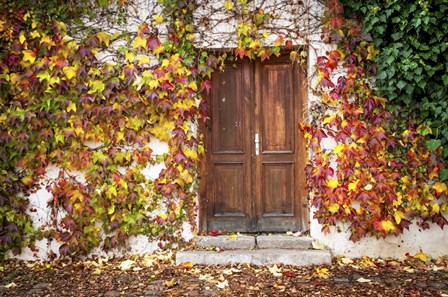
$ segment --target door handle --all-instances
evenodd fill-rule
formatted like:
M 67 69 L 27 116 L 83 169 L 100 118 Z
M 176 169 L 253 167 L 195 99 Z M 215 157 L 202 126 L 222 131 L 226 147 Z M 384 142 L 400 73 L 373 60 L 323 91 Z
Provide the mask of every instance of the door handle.
M 259 135 L 257 132 L 255 135 L 255 155 L 258 156 L 259 154 Z

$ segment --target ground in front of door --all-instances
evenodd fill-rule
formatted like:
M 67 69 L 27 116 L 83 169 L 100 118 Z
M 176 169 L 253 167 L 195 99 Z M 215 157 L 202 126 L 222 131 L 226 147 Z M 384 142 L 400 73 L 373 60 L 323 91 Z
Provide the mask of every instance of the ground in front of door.
M 125 259 L 98 260 L 70 262 L 66 260 L 51 263 L 39 262 L 23 262 L 15 260 L 0 262 L 0 296 L 178 296 L 448 296 L 448 258 L 426 259 L 420 255 L 416 257 L 410 256 L 400 261 L 363 258 L 355 260 L 339 257 L 333 258 L 331 264 L 301 267 L 288 265 L 271 265 L 259 266 L 243 264 L 227 265 L 194 265 L 190 262 L 174 265 L 174 253 L 169 254 L 150 255 Z

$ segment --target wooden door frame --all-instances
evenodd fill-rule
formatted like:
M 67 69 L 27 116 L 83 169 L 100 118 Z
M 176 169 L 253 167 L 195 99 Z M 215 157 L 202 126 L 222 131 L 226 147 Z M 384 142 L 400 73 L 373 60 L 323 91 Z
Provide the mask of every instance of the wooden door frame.
M 304 141 L 297 141 L 296 159 L 298 164 L 302 164 L 305 166 L 308 155 L 305 140 L 303 133 L 299 128 L 299 124 L 306 121 L 306 111 L 308 107 L 308 100 L 306 68 L 297 64 L 293 65 L 297 72 L 299 83 L 297 87 L 300 90 L 297 90 L 302 100 L 298 100 L 298 105 L 294 111 L 298 113 L 297 122 L 297 128 L 295 136 Z M 198 226 L 199 232 L 207 232 L 207 205 L 208 201 L 207 194 L 207 164 L 210 162 L 207 159 L 207 155 L 206 151 L 200 161 L 198 174 L 199 184 L 198 213 Z M 296 201 L 296 209 L 299 213 L 301 220 L 300 224 L 305 228 L 302 229 L 306 230 L 309 229 L 310 210 L 307 198 L 305 169 L 303 166 L 302 174 L 298 174 L 295 178 L 297 178 L 298 187 L 296 199 L 301 198 L 300 201 Z M 200 121 L 199 126 L 199 134 L 203 136 L 204 147 L 206 148 L 207 141 L 206 136 L 207 123 Z M 202 98 L 210 104 L 210 95 L 203 94 Z M 288 54 L 290 51 L 282 51 L 282 54 Z M 308 48 L 303 47 L 300 49 L 308 51 Z M 253 78 L 255 84 L 255 75 Z

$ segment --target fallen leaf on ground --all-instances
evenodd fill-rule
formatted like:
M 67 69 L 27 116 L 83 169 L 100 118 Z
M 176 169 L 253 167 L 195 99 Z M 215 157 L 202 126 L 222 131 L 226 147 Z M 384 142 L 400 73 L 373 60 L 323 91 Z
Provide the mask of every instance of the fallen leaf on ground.
M 362 277 L 361 277 L 356 280 L 356 281 L 360 283 L 367 283 L 372 281 L 370 279 L 366 279 Z
M 119 266 L 122 271 L 125 271 L 130 269 L 135 263 L 135 261 L 131 260 L 126 260 L 122 262 L 121 262 Z
M 3 286 L 8 289 L 11 288 L 18 286 L 13 282 L 10 283 L 6 285 Z
M 181 266 L 183 269 L 189 269 L 193 267 L 195 265 L 191 262 L 184 262 L 186 263 L 182 263 Z
M 238 238 L 238 234 L 233 234 L 229 236 L 226 238 L 229 240 L 234 240 Z
M 227 280 L 223 280 L 225 281 L 219 282 L 217 283 L 216 286 L 217 287 L 221 289 L 223 289 L 229 286 L 228 282 Z
M 325 246 L 321 243 L 317 241 L 313 241 L 312 244 L 313 249 L 320 250 L 324 250 L 325 248 Z
M 282 269 L 276 266 L 278 265 L 275 265 L 271 267 L 268 267 L 269 272 L 273 274 L 271 275 L 278 277 L 282 276 L 281 270 Z
M 176 285 L 177 284 L 177 280 L 174 278 L 170 279 L 172 280 L 166 281 L 165 280 L 164 285 L 169 288 L 170 288 Z
M 315 275 L 319 278 L 323 278 L 325 279 L 329 277 L 329 271 L 328 269 L 324 267 L 325 268 L 318 268 L 320 267 L 316 268 L 316 272 Z

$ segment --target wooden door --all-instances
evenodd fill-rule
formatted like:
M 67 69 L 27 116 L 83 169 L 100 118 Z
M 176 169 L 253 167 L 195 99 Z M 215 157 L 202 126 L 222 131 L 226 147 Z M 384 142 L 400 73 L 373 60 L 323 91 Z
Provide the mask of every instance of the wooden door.
M 288 57 L 281 56 L 264 62 L 241 61 L 235 65 L 227 65 L 224 72 L 216 72 L 212 78 L 212 90 L 208 98 L 210 106 L 210 119 L 206 125 L 206 160 L 202 171 L 201 196 L 201 222 L 200 227 L 203 231 L 216 230 L 247 232 L 278 232 L 303 230 L 307 228 L 308 214 L 304 192 L 304 170 L 305 150 L 303 141 L 297 125 L 302 118 L 304 99 L 302 87 L 303 74 L 298 66 L 290 62 Z

